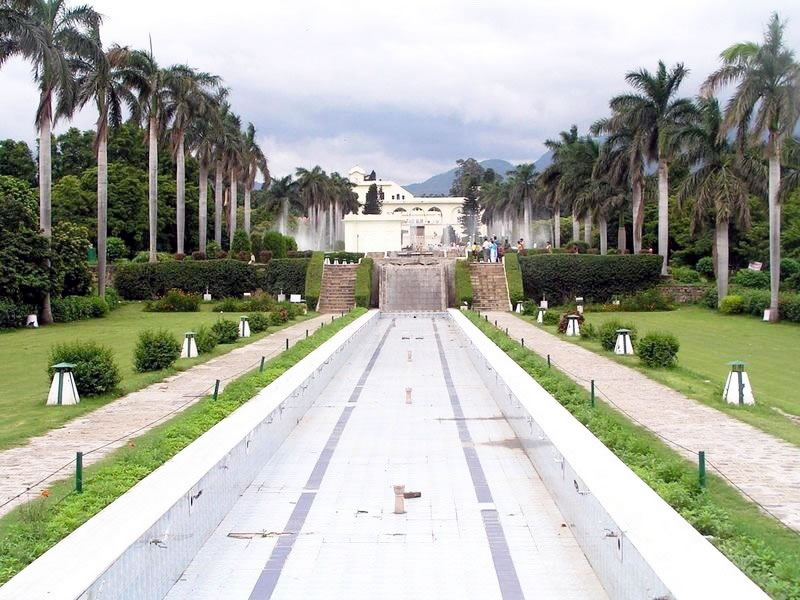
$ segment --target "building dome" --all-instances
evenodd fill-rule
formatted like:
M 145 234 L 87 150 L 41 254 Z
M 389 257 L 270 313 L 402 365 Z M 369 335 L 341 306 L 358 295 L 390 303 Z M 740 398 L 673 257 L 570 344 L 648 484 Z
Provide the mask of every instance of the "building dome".
M 358 184 L 364 181 L 366 174 L 365 170 L 359 166 L 353 166 L 348 173 L 349 180 L 353 183 Z

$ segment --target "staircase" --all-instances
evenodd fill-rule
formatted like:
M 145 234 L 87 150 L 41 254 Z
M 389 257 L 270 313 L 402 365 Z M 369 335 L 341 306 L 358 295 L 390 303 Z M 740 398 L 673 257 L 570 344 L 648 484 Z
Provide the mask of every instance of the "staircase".
M 356 271 L 359 265 L 353 264 L 345 264 L 343 265 L 324 265 L 323 270 L 322 283 L 318 309 L 319 313 L 338 313 L 350 311 L 355 305 L 355 293 Z
M 470 278 L 473 291 L 473 308 L 482 311 L 510 311 L 510 306 L 504 265 L 500 263 L 485 263 L 469 262 Z

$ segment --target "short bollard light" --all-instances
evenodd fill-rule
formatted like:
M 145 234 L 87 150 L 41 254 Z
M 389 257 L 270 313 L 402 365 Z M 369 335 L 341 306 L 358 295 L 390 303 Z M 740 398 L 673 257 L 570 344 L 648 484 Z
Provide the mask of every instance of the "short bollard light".
M 48 394 L 47 405 L 77 405 L 80 401 L 79 395 L 75 383 L 73 371 L 75 365 L 70 363 L 62 362 L 52 366 L 55 371 L 52 383 Z
M 39 327 L 38 320 L 38 316 L 35 314 L 29 314 L 26 318 L 26 327 L 33 328 L 37 328 Z
M 193 358 L 198 356 L 198 352 L 196 343 L 195 338 L 195 333 L 190 331 L 185 333 L 185 337 L 184 340 L 181 354 L 181 358 Z
M 575 298 L 576 302 L 576 308 L 578 313 L 582 315 L 584 311 L 584 298 L 582 297 L 577 297 Z
M 755 403 L 753 392 L 749 380 L 748 376 L 744 369 L 746 363 L 739 361 L 733 361 L 728 363 L 731 369 L 726 381 L 723 394 L 723 399 L 729 404 L 740 405 L 754 405 Z
M 770 309 L 768 308 L 764 310 L 763 319 L 763 321 L 767 322 L 770 321 Z
M 521 314 L 523 311 L 523 309 L 522 302 L 517 302 L 515 311 L 517 314 Z
M 630 335 L 630 329 L 616 329 L 617 336 L 614 351 L 618 355 L 633 355 L 634 352 Z
M 209 302 L 212 300 L 212 296 L 209 292 L 208 287 L 203 295 L 203 301 L 208 302 Z
M 249 318 L 246 316 L 240 316 L 239 333 L 239 337 L 250 337 L 251 333 L 249 323 Z
M 539 307 L 536 320 L 538 324 L 543 324 L 544 313 L 545 314 L 546 313 L 546 309 L 541 307 Z
M 580 336 L 580 332 L 579 315 L 568 315 L 568 322 L 566 331 L 566 335 L 571 337 L 576 336 Z

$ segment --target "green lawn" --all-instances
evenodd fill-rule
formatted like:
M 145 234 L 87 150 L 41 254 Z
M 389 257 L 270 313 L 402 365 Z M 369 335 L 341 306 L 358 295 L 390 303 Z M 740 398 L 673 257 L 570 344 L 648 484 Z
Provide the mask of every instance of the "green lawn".
M 796 380 L 796 371 L 800 363 L 800 326 L 789 323 L 768 324 L 749 316 L 724 315 L 703 307 L 685 306 L 677 310 L 665 312 L 607 313 L 586 313 L 587 322 L 597 326 L 610 319 L 618 319 L 636 325 L 640 337 L 648 332 L 658 330 L 672 332 L 680 342 L 677 367 L 670 369 L 649 369 L 642 367 L 636 357 L 620 357 L 603 350 L 598 341 L 582 340 L 576 342 L 592 350 L 634 367 L 652 378 L 696 399 L 793 443 L 800 445 L 800 425 L 777 412 L 776 408 L 792 415 L 800 415 L 800 388 Z M 752 384 L 757 406 L 744 408 L 730 407 L 722 402 L 722 391 L 729 368 L 727 363 L 734 360 L 744 360 Z M 552 333 L 556 327 L 546 327 Z M 575 338 L 562 338 L 571 341 Z
M 182 337 L 184 332 L 196 329 L 202 324 L 211 325 L 219 318 L 219 314 L 212 311 L 213 304 L 203 304 L 199 313 L 144 313 L 140 302 L 124 305 L 104 318 L 53 325 L 36 329 L 20 329 L 0 335 L 0 450 L 23 444 L 29 438 L 43 433 L 77 416 L 87 413 L 117 397 L 145 387 L 174 373 L 228 352 L 234 348 L 259 339 L 281 328 L 275 327 L 234 344 L 217 346 L 213 352 L 191 359 L 180 359 L 171 369 L 150 373 L 136 373 L 133 367 L 133 356 L 135 344 L 140 331 L 152 328 L 164 328 Z M 93 340 L 113 348 L 122 377 L 118 393 L 82 399 L 78 406 L 45 407 L 50 381 L 46 372 L 50 348 L 56 344 L 74 340 Z M 229 313 L 226 318 L 238 320 L 239 313 Z M 315 316 L 309 313 L 293 322 Z

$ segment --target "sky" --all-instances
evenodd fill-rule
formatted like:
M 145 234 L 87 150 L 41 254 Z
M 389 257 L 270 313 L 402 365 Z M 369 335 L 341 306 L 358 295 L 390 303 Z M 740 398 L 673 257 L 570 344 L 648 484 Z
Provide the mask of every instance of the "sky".
M 155 55 L 162 65 L 182 63 L 222 76 L 231 90 L 232 109 L 254 125 L 274 177 L 289 174 L 298 166 L 322 166 L 325 170 L 346 173 L 357 164 L 385 179 L 411 184 L 452 167 L 459 157 L 500 158 L 515 163 L 534 161 L 545 152 L 543 142 L 576 123 L 583 134 L 593 121 L 607 114 L 609 97 L 625 91 L 624 73 L 641 68 L 656 69 L 659 58 L 669 65 L 682 61 L 690 72 L 681 89 L 682 95 L 695 96 L 704 78 L 719 65 L 719 52 L 736 41 L 759 40 L 772 10 L 789 20 L 786 41 L 800 52 L 800 1 L 773 0 L 769 5 L 751 0 L 654 2 L 606 0 L 458 2 L 449 0 L 405 1 L 253 0 L 87 0 L 104 16 L 103 41 L 138 48 L 146 47 L 151 35 Z M 15 58 L 0 69 L 0 138 L 24 139 L 33 145 L 36 135 L 33 125 L 37 96 L 29 65 Z M 72 125 L 91 129 L 97 116 L 89 106 L 73 118 Z M 55 132 L 63 131 L 71 123 L 61 122 Z

